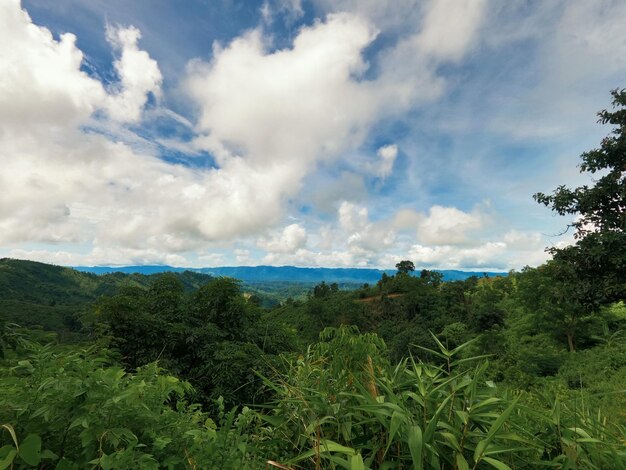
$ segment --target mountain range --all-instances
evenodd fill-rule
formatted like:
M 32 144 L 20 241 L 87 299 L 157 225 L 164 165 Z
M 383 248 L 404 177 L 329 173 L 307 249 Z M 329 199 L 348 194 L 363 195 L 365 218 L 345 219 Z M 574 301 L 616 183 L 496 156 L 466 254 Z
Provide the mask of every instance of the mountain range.
M 272 281 L 287 282 L 299 282 L 314 283 L 324 281 L 328 283 L 356 283 L 361 284 L 366 283 L 375 284 L 381 277 L 383 273 L 390 275 L 396 274 L 396 270 L 383 270 L 368 268 L 318 268 L 287 266 L 249 266 L 227 267 L 183 268 L 169 266 L 152 265 L 150 266 L 125 266 L 121 267 L 99 266 L 74 266 L 75 270 L 99 274 L 107 274 L 118 272 L 129 274 L 135 273 L 147 275 L 164 272 L 180 272 L 189 271 L 216 276 L 226 276 L 236 278 L 246 282 L 268 282 Z M 508 274 L 503 272 L 471 272 L 455 270 L 434 270 L 443 274 L 445 281 L 463 280 L 473 276 L 481 277 L 486 276 L 492 277 Z

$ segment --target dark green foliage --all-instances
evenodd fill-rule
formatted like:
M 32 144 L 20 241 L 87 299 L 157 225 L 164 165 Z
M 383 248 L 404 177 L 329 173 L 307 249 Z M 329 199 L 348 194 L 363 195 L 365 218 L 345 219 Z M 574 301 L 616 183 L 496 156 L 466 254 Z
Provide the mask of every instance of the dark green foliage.
M 594 318 L 579 300 L 576 294 L 579 283 L 571 265 L 552 260 L 537 268 L 526 268 L 518 278 L 517 297 L 522 307 L 526 309 L 527 313 L 534 317 L 536 323 L 541 326 L 542 330 L 548 332 L 566 345 L 570 351 L 574 351 L 579 336 L 589 335 L 590 329 L 594 322 Z
M 600 305 L 626 299 L 626 89 L 612 91 L 614 111 L 603 110 L 599 113 L 600 123 L 614 126 L 612 134 L 603 139 L 599 148 L 584 153 L 581 157 L 580 171 L 595 175 L 599 173 L 592 186 L 586 185 L 573 189 L 561 185 L 550 195 L 539 193 L 534 196 L 537 201 L 550 207 L 560 215 L 572 214 L 579 217 L 569 225 L 575 228 L 578 241 L 575 245 L 561 249 L 550 249 L 556 261 L 568 265 L 575 274 L 578 281 L 577 289 L 573 293 L 574 298 L 586 308 L 595 309 Z
M 403 260 L 396 264 L 396 268 L 398 271 L 398 273 L 402 273 L 407 274 L 415 270 L 415 266 L 413 262 L 408 260 Z
M 96 304 L 92 325 L 94 334 L 120 353 L 125 366 L 134 369 L 158 360 L 169 370 L 180 375 L 193 384 L 196 389 L 196 398 L 207 403 L 222 395 L 227 404 L 253 403 L 264 397 L 265 391 L 254 371 L 266 371 L 277 353 L 294 350 L 295 344 L 293 334 L 279 323 L 263 317 L 258 306 L 245 297 L 238 281 L 228 278 L 216 278 L 192 293 L 186 294 L 178 278 L 169 273 L 157 276 L 148 288 L 124 288 L 115 296 L 101 298 Z
M 184 286 L 185 291 L 195 289 L 209 281 L 211 276 L 187 271 L 174 274 L 160 274 L 149 276 L 138 274 L 127 275 L 119 273 L 108 274 L 100 276 L 63 267 L 28 261 L 8 259 L 0 259 L 0 310 L 7 320 L 25 326 L 57 332 L 63 342 L 78 341 L 85 339 L 82 329 L 82 318 L 89 305 L 102 296 L 109 296 L 118 292 L 120 288 L 146 287 L 152 284 L 153 280 L 162 278 L 171 280 L 175 278 Z
M 252 309 L 247 307 L 247 303 L 242 294 L 239 281 L 229 278 L 218 278 L 203 286 L 194 294 L 190 314 L 194 321 L 198 324 L 212 323 L 232 338 L 240 336 L 243 328 L 251 319 L 254 314 Z
M 0 422 L 8 432 L 0 433 L 0 462 L 7 458 L 12 448 L 18 451 L 13 456 L 15 468 L 38 466 L 71 469 L 94 468 L 142 469 L 171 468 L 245 468 L 246 464 L 245 438 L 235 438 L 236 426 L 232 419 L 227 430 L 234 439 L 227 438 L 217 428 L 214 422 L 196 406 L 188 406 L 184 398 L 191 389 L 189 385 L 163 373 L 156 364 L 150 364 L 132 374 L 113 364 L 107 353 L 92 347 L 86 349 L 61 347 L 50 344 L 44 346 L 22 339 L 5 364 L 0 363 Z M 216 462 L 216 455 L 227 454 L 220 446 L 227 446 L 228 461 Z

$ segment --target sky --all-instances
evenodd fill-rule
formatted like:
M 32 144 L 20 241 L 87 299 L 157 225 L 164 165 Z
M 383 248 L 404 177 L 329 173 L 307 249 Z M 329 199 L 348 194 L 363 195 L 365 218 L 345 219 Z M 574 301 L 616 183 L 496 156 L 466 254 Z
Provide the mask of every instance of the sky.
M 580 154 L 597 146 L 610 129 L 597 123 L 597 111 L 610 107 L 610 90 L 626 86 L 626 3 L 622 0 L 390 0 L 192 0 L 181 2 L 170 0 L 0 0 L 0 256 L 75 266 L 161 264 L 186 267 L 269 265 L 391 268 L 402 259 L 412 260 L 419 269 L 506 270 L 539 265 L 548 258 L 544 248 L 572 243 L 572 233 L 564 232 L 571 218 L 557 216 L 531 198 L 535 192 L 593 183 L 577 169 Z

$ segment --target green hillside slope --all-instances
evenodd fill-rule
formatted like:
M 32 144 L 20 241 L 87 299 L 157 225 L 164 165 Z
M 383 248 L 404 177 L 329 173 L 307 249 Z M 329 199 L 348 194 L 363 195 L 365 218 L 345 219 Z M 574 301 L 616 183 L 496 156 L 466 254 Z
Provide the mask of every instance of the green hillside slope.
M 55 331 L 63 335 L 65 339 L 79 328 L 77 315 L 91 303 L 103 295 L 112 295 L 121 287 L 146 287 L 159 274 L 151 275 L 113 273 L 99 276 L 91 273 L 80 272 L 73 269 L 36 262 L 3 258 L 0 262 L 0 318 L 29 328 L 40 327 L 45 330 Z M 193 290 L 209 281 L 212 276 L 187 271 L 180 273 L 174 273 L 183 283 L 187 290 Z

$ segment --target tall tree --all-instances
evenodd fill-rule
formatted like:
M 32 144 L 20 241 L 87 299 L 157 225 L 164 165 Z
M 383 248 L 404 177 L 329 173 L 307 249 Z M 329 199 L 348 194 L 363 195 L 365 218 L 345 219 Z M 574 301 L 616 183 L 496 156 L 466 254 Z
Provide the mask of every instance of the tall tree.
M 403 273 L 407 274 L 410 272 L 415 271 L 415 266 L 413 262 L 408 260 L 403 260 L 396 264 L 396 269 L 397 269 L 399 273 Z
M 572 267 L 579 282 L 577 288 L 573 293 L 581 304 L 593 309 L 602 304 L 626 299 L 626 89 L 612 90 L 613 110 L 603 110 L 598 113 L 600 123 L 615 126 L 610 135 L 603 139 L 599 148 L 581 154 L 582 162 L 579 166 L 581 172 L 599 175 L 592 186 L 585 185 L 572 189 L 560 185 L 552 194 L 538 193 L 534 195 L 536 201 L 550 207 L 560 215 L 577 215 L 576 219 L 569 225 L 575 229 L 576 244 L 566 248 L 550 250 L 557 262 L 565 263 Z

